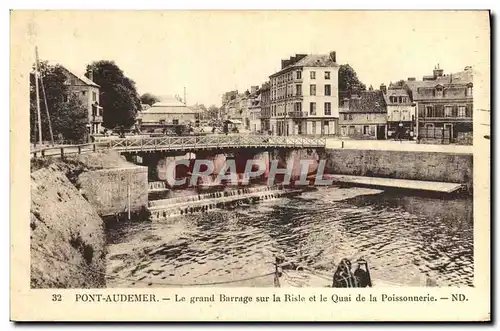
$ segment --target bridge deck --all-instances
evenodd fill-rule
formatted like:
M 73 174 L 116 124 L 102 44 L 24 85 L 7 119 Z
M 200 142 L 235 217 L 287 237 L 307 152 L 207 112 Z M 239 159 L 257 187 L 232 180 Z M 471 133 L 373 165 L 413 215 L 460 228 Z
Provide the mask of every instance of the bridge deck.
M 101 141 L 89 144 L 51 147 L 32 150 L 31 157 L 46 156 L 59 156 L 63 157 L 66 155 L 86 153 L 101 150 L 107 150 L 109 149 L 124 153 L 133 153 L 163 151 L 190 151 L 220 149 L 251 148 L 326 148 L 326 138 L 316 138 L 297 136 L 277 136 L 255 135 L 230 135 L 226 136 L 216 135 L 208 136 L 185 136 L 143 137 L 132 137 L 112 139 L 105 141 Z

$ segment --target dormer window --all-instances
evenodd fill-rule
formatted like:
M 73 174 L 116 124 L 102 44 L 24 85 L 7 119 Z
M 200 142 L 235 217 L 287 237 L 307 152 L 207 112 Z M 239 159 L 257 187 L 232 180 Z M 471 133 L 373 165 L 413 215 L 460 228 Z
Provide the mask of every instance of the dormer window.
M 473 86 L 472 84 L 468 84 L 466 90 L 466 96 L 472 96 L 473 92 Z
M 442 97 L 443 95 L 443 87 L 439 85 L 437 87 L 436 85 L 435 91 L 435 95 L 438 97 Z

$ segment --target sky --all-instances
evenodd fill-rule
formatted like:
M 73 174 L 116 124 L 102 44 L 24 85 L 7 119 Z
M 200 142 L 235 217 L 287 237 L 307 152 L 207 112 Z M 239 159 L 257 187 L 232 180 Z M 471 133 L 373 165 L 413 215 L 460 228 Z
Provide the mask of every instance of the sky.
M 348 63 L 354 68 L 362 82 L 377 89 L 382 83 L 431 74 L 436 63 L 447 73 L 461 71 L 466 66 L 484 62 L 489 40 L 487 12 L 452 11 L 446 12 L 320 11 L 80 11 L 40 11 L 21 13 L 17 22 L 25 28 L 24 40 L 32 47 L 38 46 L 40 59 L 61 64 L 78 73 L 83 73 L 87 64 L 99 60 L 113 60 L 136 84 L 139 94 L 147 92 L 159 95 L 182 95 L 186 86 L 188 104 L 220 105 L 222 93 L 237 88 L 241 93 L 253 85 L 261 85 L 273 73 L 280 69 L 281 59 L 290 57 L 296 53 L 323 54 L 336 51 L 338 64 Z

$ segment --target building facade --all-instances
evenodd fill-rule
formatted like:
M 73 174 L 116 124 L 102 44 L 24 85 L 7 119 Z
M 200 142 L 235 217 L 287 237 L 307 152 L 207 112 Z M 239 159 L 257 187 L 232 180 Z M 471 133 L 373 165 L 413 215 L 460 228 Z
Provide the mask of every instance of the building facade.
M 261 117 L 260 115 L 261 123 L 261 131 L 266 134 L 270 133 L 271 129 L 270 124 L 271 106 L 270 97 L 270 84 L 268 81 L 263 84 L 262 84 L 260 96 L 261 96 Z
M 416 115 L 415 111 L 416 109 L 415 104 L 412 100 L 409 92 L 404 87 L 402 84 L 393 84 L 391 83 L 387 90 L 385 85 L 381 85 L 380 89 L 384 95 L 385 100 L 387 107 L 387 139 L 413 139 L 416 135 Z
M 332 52 L 328 55 L 315 55 L 297 54 L 287 60 L 282 60 L 281 69 L 270 76 L 270 102 L 271 106 L 269 120 L 270 130 L 273 135 L 336 135 L 338 128 L 339 115 L 338 104 L 338 71 L 339 67 L 336 61 L 336 53 Z
M 247 129 L 252 133 L 260 133 L 261 131 L 261 91 L 258 86 L 252 86 L 251 89 L 250 94 L 248 97 L 248 105 L 247 109 L 248 119 L 248 125 Z M 247 119 L 244 120 L 247 121 Z
M 472 126 L 473 100 L 473 73 L 471 67 L 467 67 L 461 72 L 445 75 L 438 65 L 434 70 L 432 75 L 424 76 L 422 81 L 407 81 L 405 85 L 407 89 L 411 92 L 413 101 L 416 103 L 417 111 L 417 116 L 418 136 L 421 141 L 427 141 L 436 143 L 453 143 L 462 140 L 472 138 L 473 124 Z
M 378 90 L 371 91 L 362 91 L 358 93 L 353 93 L 350 98 L 344 98 L 340 108 L 340 117 L 339 121 L 340 131 L 340 136 L 344 137 L 348 137 L 356 139 L 387 139 L 387 109 L 383 92 Z
M 87 122 L 88 133 L 92 135 L 101 133 L 103 129 L 102 125 L 103 121 L 103 109 L 99 103 L 99 92 L 100 86 L 95 83 L 91 74 L 90 79 L 85 76 L 80 76 L 63 67 L 63 71 L 66 77 L 65 84 L 69 93 L 78 96 L 84 106 L 87 110 L 88 118 L 88 124 Z M 65 95 L 65 101 L 69 100 L 69 95 Z

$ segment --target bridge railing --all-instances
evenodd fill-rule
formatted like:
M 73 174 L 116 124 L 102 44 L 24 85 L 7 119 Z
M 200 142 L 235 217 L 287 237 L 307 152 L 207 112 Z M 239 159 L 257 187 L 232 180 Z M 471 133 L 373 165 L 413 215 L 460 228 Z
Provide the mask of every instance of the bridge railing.
M 93 152 L 100 150 L 111 149 L 119 151 L 129 151 L 180 150 L 187 150 L 243 147 L 299 147 L 303 148 L 316 147 L 326 147 L 326 138 L 295 136 L 277 136 L 255 135 L 208 135 L 204 136 L 186 136 L 144 137 L 129 137 L 78 145 L 58 146 L 35 149 L 30 152 L 33 158 L 48 156 L 63 157 L 65 156 Z
M 66 157 L 64 156 L 79 154 L 91 152 L 95 152 L 96 150 L 103 149 L 104 145 L 103 147 L 101 143 L 88 143 L 86 144 L 57 146 L 40 148 L 31 150 L 30 153 L 32 157 L 43 157 L 47 156 L 62 157 Z
M 235 147 L 326 147 L 326 138 L 291 136 L 274 136 L 252 135 L 230 135 L 226 136 L 216 135 L 208 135 L 206 136 L 157 137 L 145 138 L 131 138 L 111 140 L 107 142 L 108 148 L 123 151 L 152 150 L 172 150 L 195 149 L 228 148 Z

